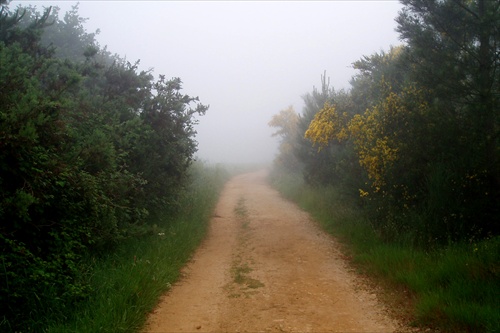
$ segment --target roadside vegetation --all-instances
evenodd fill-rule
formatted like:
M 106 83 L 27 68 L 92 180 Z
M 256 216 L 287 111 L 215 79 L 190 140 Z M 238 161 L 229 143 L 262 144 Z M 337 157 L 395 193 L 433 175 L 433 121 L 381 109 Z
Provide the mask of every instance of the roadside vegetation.
M 234 284 L 230 283 L 226 287 L 229 292 L 231 298 L 238 298 L 243 296 L 247 297 L 252 294 L 253 294 L 255 289 L 263 287 L 265 285 L 260 281 L 253 278 L 249 275 L 253 270 L 252 265 L 253 259 L 248 257 L 248 244 L 250 221 L 244 197 L 240 197 L 234 209 L 235 216 L 240 225 L 238 240 L 239 249 L 237 254 L 234 258 L 231 267 L 231 273 Z
M 78 5 L 61 18 L 56 7 L 39 12 L 33 7 L 10 8 L 8 1 L 0 0 L 0 326 L 1 332 L 134 332 L 140 327 L 159 297 L 178 276 L 179 270 L 202 239 L 219 191 L 228 174 L 221 169 L 193 162 L 196 149 L 194 124 L 209 108 L 183 92 L 181 80 L 138 70 L 138 65 L 111 53 L 96 42 L 96 33 L 88 33 L 84 27 L 85 20 L 78 15 Z
M 327 231 L 341 241 L 345 254 L 359 273 L 372 278 L 375 283 L 385 288 L 382 296 L 395 310 L 394 315 L 410 325 L 423 327 L 444 332 L 498 332 L 500 323 L 498 299 L 499 289 L 500 236 L 474 242 L 455 242 L 435 248 L 415 247 L 409 238 L 402 237 L 398 240 L 384 241 L 372 226 L 368 213 L 336 187 L 320 187 L 307 185 L 299 174 L 288 174 L 275 169 L 270 176 L 271 183 L 287 198 L 295 202 L 306 211 Z
M 84 283 L 91 288 L 92 292 L 88 298 L 71 309 L 65 317 L 57 316 L 50 319 L 45 332 L 137 332 L 143 327 L 148 316 L 157 304 L 160 298 L 180 276 L 180 270 L 187 262 L 206 234 L 208 223 L 211 218 L 222 187 L 230 175 L 223 168 L 207 166 L 196 162 L 189 170 L 192 181 L 179 200 L 182 208 L 174 217 L 170 214 L 158 215 L 148 234 L 138 238 L 132 238 L 123 242 L 112 251 L 98 258 L 89 256 L 82 262 Z
M 500 308 L 497 301 L 500 290 L 500 213 L 500 121 L 499 106 L 500 61 L 498 57 L 500 9 L 499 4 L 487 0 L 463 1 L 402 0 L 404 7 L 396 19 L 403 44 L 362 58 L 352 64 L 358 73 L 352 78 L 350 90 L 335 90 L 324 75 L 320 87 L 303 96 L 305 106 L 300 114 L 290 107 L 273 116 L 268 125 L 276 129 L 275 135 L 282 139 L 271 180 L 280 191 L 309 211 L 327 229 L 341 238 L 360 269 L 410 294 L 410 311 L 415 323 L 447 331 L 495 332 L 500 330 Z

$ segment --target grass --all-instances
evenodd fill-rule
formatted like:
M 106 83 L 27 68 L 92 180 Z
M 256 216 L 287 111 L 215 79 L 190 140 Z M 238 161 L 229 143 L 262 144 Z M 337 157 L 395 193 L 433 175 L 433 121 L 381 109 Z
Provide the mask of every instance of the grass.
M 228 289 L 233 293 L 229 294 L 231 298 L 239 298 L 242 294 L 248 296 L 254 292 L 248 292 L 248 289 L 255 289 L 264 287 L 264 284 L 260 281 L 249 276 L 253 269 L 249 264 L 251 260 L 248 256 L 246 245 L 249 237 L 248 233 L 250 224 L 250 219 L 248 215 L 248 210 L 245 203 L 245 197 L 240 197 L 234 209 L 235 216 L 239 221 L 241 227 L 239 237 L 240 248 L 238 254 L 233 261 L 231 268 L 231 273 L 234 283 L 240 287 L 237 293 L 234 291 L 235 287 L 229 284 Z M 245 260 L 244 257 L 248 257 Z
M 234 283 L 240 286 L 240 290 L 245 294 L 249 294 L 244 290 L 249 289 L 255 289 L 260 288 L 265 286 L 262 282 L 249 276 L 249 275 L 254 269 L 249 265 L 248 260 L 243 260 L 241 252 L 233 261 L 231 267 L 231 273 Z M 229 285 L 228 288 L 234 291 L 234 286 Z M 236 297 L 236 294 L 233 294 L 233 297 Z
M 234 210 L 236 216 L 237 216 L 241 223 L 242 228 L 244 229 L 248 229 L 250 222 L 248 216 L 248 212 L 245 204 L 245 200 L 242 196 L 238 201 L 238 202 Z
M 264 284 L 258 280 L 251 277 L 247 275 L 253 271 L 253 270 L 247 263 L 235 262 L 232 267 L 231 272 L 233 277 L 233 281 L 237 284 L 242 286 L 245 288 L 256 289 L 264 286 Z
M 390 243 L 382 242 L 371 228 L 367 218 L 359 208 L 333 188 L 312 188 L 304 184 L 299 175 L 279 175 L 273 174 L 271 182 L 284 196 L 293 201 L 310 213 L 323 228 L 337 237 L 344 245 L 345 251 L 359 272 L 367 275 L 386 288 L 387 299 L 399 308 L 398 315 L 409 314 L 404 320 L 416 326 L 426 327 L 444 332 L 500 332 L 500 236 L 474 243 L 454 243 L 444 247 L 430 250 L 414 247 L 404 240 Z
M 221 168 L 211 168 L 195 165 L 192 170 L 194 182 L 184 200 L 182 213 L 174 219 L 168 215 L 158 220 L 154 233 L 141 239 L 130 239 L 115 251 L 98 260 L 90 258 L 87 263 L 87 272 L 93 291 L 88 301 L 77 306 L 72 316 L 63 321 L 53 323 L 45 332 L 137 332 L 142 328 L 149 313 L 153 310 L 159 299 L 179 277 L 180 271 L 205 236 L 209 220 L 223 184 L 228 176 Z

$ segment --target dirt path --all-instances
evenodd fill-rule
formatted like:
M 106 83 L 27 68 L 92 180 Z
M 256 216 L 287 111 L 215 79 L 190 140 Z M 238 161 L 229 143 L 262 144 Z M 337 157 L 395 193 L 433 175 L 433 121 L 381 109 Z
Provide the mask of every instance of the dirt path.
M 376 297 L 347 267 L 340 254 L 338 246 L 332 238 L 320 231 L 304 212 L 291 203 L 282 199 L 279 194 L 265 183 L 266 172 L 262 171 L 237 176 L 227 184 L 218 203 L 208 236 L 184 271 L 185 275 L 163 299 L 148 321 L 145 332 L 393 332 L 399 329 L 399 325 L 388 317 Z

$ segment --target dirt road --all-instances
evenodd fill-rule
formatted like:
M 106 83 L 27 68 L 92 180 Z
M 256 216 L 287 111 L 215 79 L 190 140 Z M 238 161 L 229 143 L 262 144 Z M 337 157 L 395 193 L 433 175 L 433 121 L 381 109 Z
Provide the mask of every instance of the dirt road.
M 382 305 L 377 302 L 376 295 L 351 272 L 341 257 L 339 247 L 331 237 L 320 231 L 307 215 L 293 204 L 285 200 L 265 182 L 266 172 L 262 171 L 238 176 L 228 182 L 217 205 L 208 236 L 184 271 L 184 276 L 163 299 L 148 321 L 145 332 L 392 332 L 400 329 L 398 324 L 387 316 Z

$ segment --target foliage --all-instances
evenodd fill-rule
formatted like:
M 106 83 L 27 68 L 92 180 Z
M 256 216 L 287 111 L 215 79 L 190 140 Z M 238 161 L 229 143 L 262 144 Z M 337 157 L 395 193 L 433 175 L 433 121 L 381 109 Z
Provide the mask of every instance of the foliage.
M 115 250 L 100 257 L 90 256 L 84 258 L 81 277 L 93 290 L 87 300 L 78 304 L 68 313 L 66 318 L 54 317 L 48 324 L 46 332 L 138 332 L 143 327 L 147 317 L 158 303 L 159 299 L 176 281 L 180 276 L 181 270 L 205 236 L 210 218 L 225 181 L 229 178 L 228 173 L 224 168 L 206 165 L 196 162 L 189 167 L 189 183 L 179 199 L 182 207 L 176 214 L 158 214 L 154 224 L 146 236 L 128 239 L 120 243 Z
M 351 79 L 351 90 L 338 92 L 329 88 L 324 78 L 321 94 L 314 90 L 305 100 L 306 106 L 299 120 L 299 132 L 304 138 L 295 140 L 295 154 L 304 167 L 304 176 L 307 183 L 314 185 L 335 185 L 345 193 L 357 193 L 369 215 L 373 226 L 382 238 L 388 241 L 411 235 L 415 244 L 430 246 L 456 241 L 488 237 L 499 233 L 500 165 L 500 129 L 497 108 L 498 102 L 499 66 L 498 49 L 500 38 L 496 24 L 500 19 L 499 3 L 482 0 L 464 1 L 404 0 L 404 7 L 397 20 L 401 37 L 407 44 L 368 56 L 364 56 L 353 64 L 358 73 Z
M 498 109 L 499 73 L 500 58 L 498 57 L 500 10 L 498 2 L 481 0 L 471 1 L 416 1 L 403 1 L 405 8 L 397 19 L 399 32 L 408 45 L 405 52 L 411 69 L 410 79 L 429 90 L 429 111 L 426 121 L 434 127 L 426 133 L 431 140 L 416 136 L 417 142 L 423 151 L 424 143 L 428 143 L 428 171 L 425 175 L 424 194 L 425 208 L 431 220 L 429 226 L 437 233 L 441 233 L 452 239 L 475 236 L 483 237 L 489 234 L 499 234 L 498 201 L 500 197 L 500 126 Z M 435 228 L 437 223 L 443 228 Z
M 300 163 L 294 153 L 294 145 L 299 135 L 298 127 L 299 117 L 291 105 L 288 109 L 281 110 L 279 114 L 273 116 L 267 125 L 278 129 L 272 136 L 280 136 L 281 140 L 279 148 L 279 153 L 275 161 L 275 164 L 293 171 L 300 171 Z
M 395 165 L 405 156 L 412 153 L 408 148 L 408 142 L 416 136 L 410 124 L 414 124 L 418 116 L 424 116 L 427 109 L 426 101 L 422 98 L 421 93 L 416 87 L 404 87 L 399 94 L 389 91 L 387 97 L 361 115 L 355 115 L 348 124 L 348 130 L 358 156 L 360 165 L 365 169 L 371 182 L 371 187 L 374 192 L 384 191 L 387 193 L 392 190 L 386 186 L 389 184 L 399 186 L 399 181 L 405 181 L 399 177 L 405 177 L 400 174 L 394 177 Z
M 194 114 L 204 114 L 207 108 L 195 98 L 181 93 L 183 83 L 177 77 L 167 81 L 163 75 L 156 82 L 150 72 L 138 71 L 138 62 L 132 64 L 100 48 L 93 35 L 87 33 L 75 7 L 60 21 L 57 10 L 47 9 L 42 15 L 33 8 L 19 8 L 12 12 L 3 5 L 0 15 L 0 204 L 1 271 L 0 276 L 0 325 L 2 331 L 41 330 L 46 320 L 52 316 L 64 317 L 70 307 L 93 292 L 85 281 L 79 278 L 83 256 L 103 254 L 127 239 L 147 234 L 152 227 L 148 222 L 159 210 L 172 213 L 179 210 L 180 199 L 189 179 L 188 172 L 196 147 L 194 136 Z
M 300 162 L 305 179 L 312 184 L 328 184 L 334 182 L 339 179 L 335 174 L 335 169 L 332 165 L 335 158 L 331 151 L 336 151 L 336 147 L 331 147 L 327 149 L 318 150 L 308 139 L 304 138 L 304 134 L 308 128 L 315 115 L 322 109 L 326 102 L 332 102 L 339 97 L 339 100 L 345 101 L 343 92 L 337 92 L 329 86 L 329 78 L 327 82 L 326 73 L 321 77 L 321 89 L 314 88 L 312 92 L 304 95 L 303 100 L 305 105 L 299 117 L 298 124 L 298 134 L 293 145 L 293 153 Z
M 498 255 L 500 184 L 499 68 L 500 22 L 500 4 L 494 1 L 482 0 L 402 0 L 403 8 L 397 20 L 400 35 L 405 44 L 362 58 L 352 64 L 358 73 L 351 79 L 351 90 L 338 92 L 330 88 L 323 77 L 321 93 L 316 90 L 304 97 L 305 107 L 299 118 L 298 135 L 292 147 L 303 168 L 303 180 L 298 180 L 279 164 L 275 165 L 274 183 L 314 215 L 327 230 L 331 230 L 350 243 L 355 257 L 370 273 L 388 282 L 390 288 L 404 288 L 417 298 L 414 316 L 418 323 L 447 331 L 497 331 L 499 327 L 498 306 L 493 294 L 498 294 Z
M 320 145 L 320 148 L 327 145 L 332 140 L 338 141 L 339 143 L 343 141 L 347 138 L 347 123 L 348 117 L 346 112 L 342 113 L 338 112 L 335 106 L 332 105 L 328 102 L 326 102 L 323 108 L 315 115 L 308 128 L 304 136 L 309 139 L 314 143 Z

